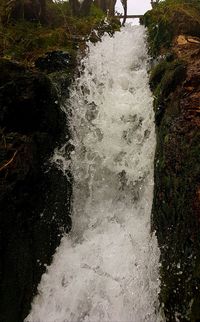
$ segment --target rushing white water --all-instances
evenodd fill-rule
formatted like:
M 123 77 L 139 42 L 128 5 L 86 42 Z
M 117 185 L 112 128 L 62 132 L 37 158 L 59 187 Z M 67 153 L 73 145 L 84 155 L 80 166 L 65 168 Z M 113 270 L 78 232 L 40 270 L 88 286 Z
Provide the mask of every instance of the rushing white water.
M 39 294 L 33 301 L 31 314 L 24 321 L 33 322 L 109 322 L 154 322 L 162 320 L 156 311 L 159 288 L 158 266 L 159 253 L 155 236 L 150 234 L 150 221 L 153 185 L 153 162 L 155 146 L 154 119 L 151 94 L 148 86 L 147 65 L 148 60 L 145 42 L 145 29 L 140 26 L 127 26 L 112 37 L 105 35 L 100 43 L 89 45 L 89 53 L 83 61 L 84 71 L 72 89 L 70 102 L 72 109 L 71 125 L 75 150 L 72 154 L 72 168 L 74 176 L 73 217 L 73 228 L 71 234 L 63 237 L 61 244 L 56 253 L 52 264 L 44 275 L 38 288 Z

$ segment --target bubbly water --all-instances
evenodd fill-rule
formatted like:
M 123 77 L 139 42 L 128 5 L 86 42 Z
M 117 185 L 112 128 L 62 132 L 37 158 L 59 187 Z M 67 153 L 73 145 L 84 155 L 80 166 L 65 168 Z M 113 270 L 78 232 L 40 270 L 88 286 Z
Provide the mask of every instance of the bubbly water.
M 162 321 L 157 310 L 159 286 L 159 253 L 155 236 L 150 234 L 150 223 L 153 189 L 153 164 L 155 145 L 154 118 L 152 104 L 152 96 L 148 86 L 147 64 L 148 60 L 145 42 L 146 38 L 144 28 L 140 26 L 127 26 L 113 36 L 105 35 L 102 40 L 95 45 L 89 44 L 88 54 L 82 63 L 83 72 L 72 88 L 70 97 L 72 139 L 75 149 L 72 154 L 72 170 L 74 177 L 73 216 L 73 228 L 71 233 L 63 238 L 51 265 L 43 276 L 38 289 L 39 294 L 34 299 L 31 312 L 25 321 L 34 322 L 140 322 L 146 321 L 151 322 Z M 63 164 L 64 168 L 68 166 L 68 161 Z M 62 159 L 60 155 L 55 156 L 58 160 Z

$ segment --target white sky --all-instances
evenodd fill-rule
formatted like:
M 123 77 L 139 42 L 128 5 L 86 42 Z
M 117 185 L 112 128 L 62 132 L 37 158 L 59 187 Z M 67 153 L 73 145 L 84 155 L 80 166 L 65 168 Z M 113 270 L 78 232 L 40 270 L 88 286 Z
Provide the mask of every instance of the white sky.
M 143 14 L 150 9 L 151 9 L 150 0 L 127 0 L 128 6 L 128 14 L 133 14 L 138 15 Z M 120 13 L 123 13 L 123 8 L 120 0 L 117 0 L 117 3 L 115 9 L 117 11 Z M 81 2 L 84 0 L 78 0 Z
M 150 0 L 128 0 L 128 14 L 136 14 L 134 15 L 144 14 L 147 10 L 151 9 Z M 116 11 L 120 12 L 124 11 L 122 9 L 122 6 L 120 0 L 117 0 Z

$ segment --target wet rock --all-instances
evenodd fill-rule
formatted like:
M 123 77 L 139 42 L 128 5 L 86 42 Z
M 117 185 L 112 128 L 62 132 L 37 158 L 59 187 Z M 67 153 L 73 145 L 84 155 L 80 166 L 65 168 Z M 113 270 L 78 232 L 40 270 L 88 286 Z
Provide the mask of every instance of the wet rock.
M 45 57 L 40 57 L 36 60 L 35 64 L 36 68 L 40 69 L 41 71 L 45 71 L 49 73 L 51 73 L 63 70 L 68 70 L 74 63 L 72 57 L 69 53 L 60 51 L 54 51 L 52 52 L 47 52 L 45 55 Z
M 157 66 L 153 68 L 150 80 L 150 85 L 155 97 L 154 103 L 157 141 L 155 160 L 155 182 L 152 221 L 152 226 L 156 231 L 161 252 L 161 286 L 160 299 L 167 321 L 194 322 L 200 321 L 200 277 L 199 273 L 200 267 L 200 208 L 199 187 L 200 169 L 199 165 L 200 137 L 200 113 L 199 109 L 200 103 L 200 21 L 200 9 L 198 0 L 178 2 L 166 0 L 157 4 L 154 9 L 146 13 L 142 22 L 148 27 L 150 51 L 153 57 L 157 57 Z
M 67 232 L 71 229 L 70 206 L 70 200 L 72 189 L 70 172 L 67 178 L 56 166 L 51 164 L 50 159 L 56 147 L 62 144 L 65 137 L 66 117 L 59 107 L 59 98 L 56 90 L 49 77 L 40 72 L 32 71 L 16 63 L 4 60 L 0 60 L 1 71 L 0 76 L 0 210 L 0 299 L 0 322 L 21 322 L 29 312 L 32 299 L 46 265 L 50 264 L 52 255 L 58 245 L 63 232 Z
M 200 200 L 199 187 L 200 169 L 199 165 L 200 137 L 200 64 L 199 37 L 177 35 L 173 43 L 173 53 L 175 60 L 171 62 L 161 62 L 152 73 L 151 86 L 156 96 L 154 107 L 162 106 L 162 114 L 156 114 L 157 149 L 155 159 L 155 183 L 153 209 L 153 227 L 156 231 L 161 252 L 161 279 L 162 283 L 160 296 L 160 300 L 163 305 L 167 321 L 190 321 L 195 322 L 200 320 L 200 292 L 199 288 L 200 280 L 199 270 L 200 256 Z M 185 69 L 180 68 L 182 63 Z

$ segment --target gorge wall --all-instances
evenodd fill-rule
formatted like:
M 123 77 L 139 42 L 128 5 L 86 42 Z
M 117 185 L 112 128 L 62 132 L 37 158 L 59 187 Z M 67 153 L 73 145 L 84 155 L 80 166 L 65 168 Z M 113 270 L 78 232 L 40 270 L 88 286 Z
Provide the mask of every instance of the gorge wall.
M 37 63 L 40 67 L 44 66 L 46 71 L 32 70 L 12 61 L 1 59 L 0 64 L 1 73 L 0 78 L 0 196 L 0 255 L 1 259 L 0 268 L 0 322 L 21 322 L 29 312 L 31 301 L 46 265 L 50 263 L 51 257 L 59 243 L 62 233 L 69 231 L 71 227 L 70 208 L 70 199 L 72 190 L 70 174 L 66 177 L 50 160 L 54 152 L 54 149 L 62 144 L 67 132 L 65 114 L 60 110 L 61 99 L 52 81 L 55 77 L 54 68 L 57 72 L 57 84 L 62 95 L 62 88 L 66 95 L 70 80 L 66 67 L 66 57 L 60 53 L 53 53 Z
M 200 1 L 166 1 L 159 4 L 144 16 L 144 22 L 148 29 L 149 35 L 150 53 L 155 59 L 150 78 L 150 84 L 155 97 L 154 101 L 155 117 L 157 137 L 157 146 L 155 160 L 155 183 L 152 222 L 153 229 L 156 229 L 161 253 L 161 289 L 160 298 L 167 321 L 200 321 L 200 187 L 199 183 L 200 173 L 200 81 Z
M 47 19 L 45 25 L 39 24 L 32 7 L 23 17 L 13 16 L 10 11 L 5 11 L 3 4 L 8 2 L 4 0 L 0 5 L 0 142 L 0 299 L 0 322 L 22 322 L 29 313 L 33 297 L 36 293 L 38 284 L 42 275 L 49 264 L 64 232 L 68 232 L 71 228 L 71 211 L 72 177 L 69 171 L 64 174 L 52 161 L 55 148 L 64 147 L 67 157 L 73 146 L 65 142 L 70 138 L 67 116 L 62 110 L 68 108 L 65 103 L 69 93 L 69 86 L 74 76 L 77 64 L 76 60 L 77 50 L 82 57 L 86 48 L 86 41 L 90 40 L 94 42 L 98 41 L 105 31 L 112 34 L 115 29 L 119 29 L 119 20 L 113 18 L 111 23 L 104 22 L 105 14 L 94 7 L 88 17 L 74 17 L 71 13 L 68 3 L 47 1 Z M 19 4 L 16 0 L 9 5 Z M 3 19 L 8 13 L 10 19 Z M 24 4 L 31 4 L 28 0 Z
M 62 103 L 61 96 L 66 97 L 71 78 L 69 69 L 74 70 L 74 65 L 69 66 L 71 60 L 60 52 L 53 52 L 59 40 L 61 49 L 71 46 L 73 50 L 77 45 L 78 33 L 88 25 L 89 21 L 79 21 L 67 16 L 68 21 L 73 21 L 64 28 L 44 30 L 44 36 L 39 29 L 36 39 L 32 35 L 24 42 L 25 31 L 20 37 L 13 37 L 13 27 L 0 44 L 1 56 L 10 58 L 0 60 L 0 233 L 0 322 L 21 322 L 29 311 L 31 302 L 41 276 L 45 269 L 45 265 L 50 263 L 52 254 L 59 243 L 63 231 L 69 231 L 71 227 L 70 210 L 70 198 L 72 191 L 72 179 L 68 172 L 68 179 L 50 161 L 55 148 L 61 146 L 68 134 L 66 117 L 59 107 Z M 156 230 L 161 253 L 161 287 L 160 300 L 163 306 L 167 321 L 200 321 L 200 183 L 200 152 L 200 8 L 199 0 L 183 1 L 165 0 L 145 15 L 143 22 L 148 27 L 150 54 L 155 58 L 150 77 L 150 84 L 155 97 L 154 105 L 157 136 L 157 147 L 155 161 L 155 183 L 152 222 L 152 229 Z M 41 41 L 46 42 L 52 53 L 37 62 L 35 68 L 12 61 L 23 55 L 24 49 L 30 52 L 28 58 L 34 59 L 30 53 L 40 54 Z M 19 42 L 26 45 L 19 53 Z M 16 29 L 19 35 L 22 29 Z M 12 44 L 12 39 L 16 39 L 16 43 Z M 5 36 L 5 28 L 1 34 Z M 71 25 L 77 23 L 76 28 Z M 93 26 L 93 20 L 89 23 Z

